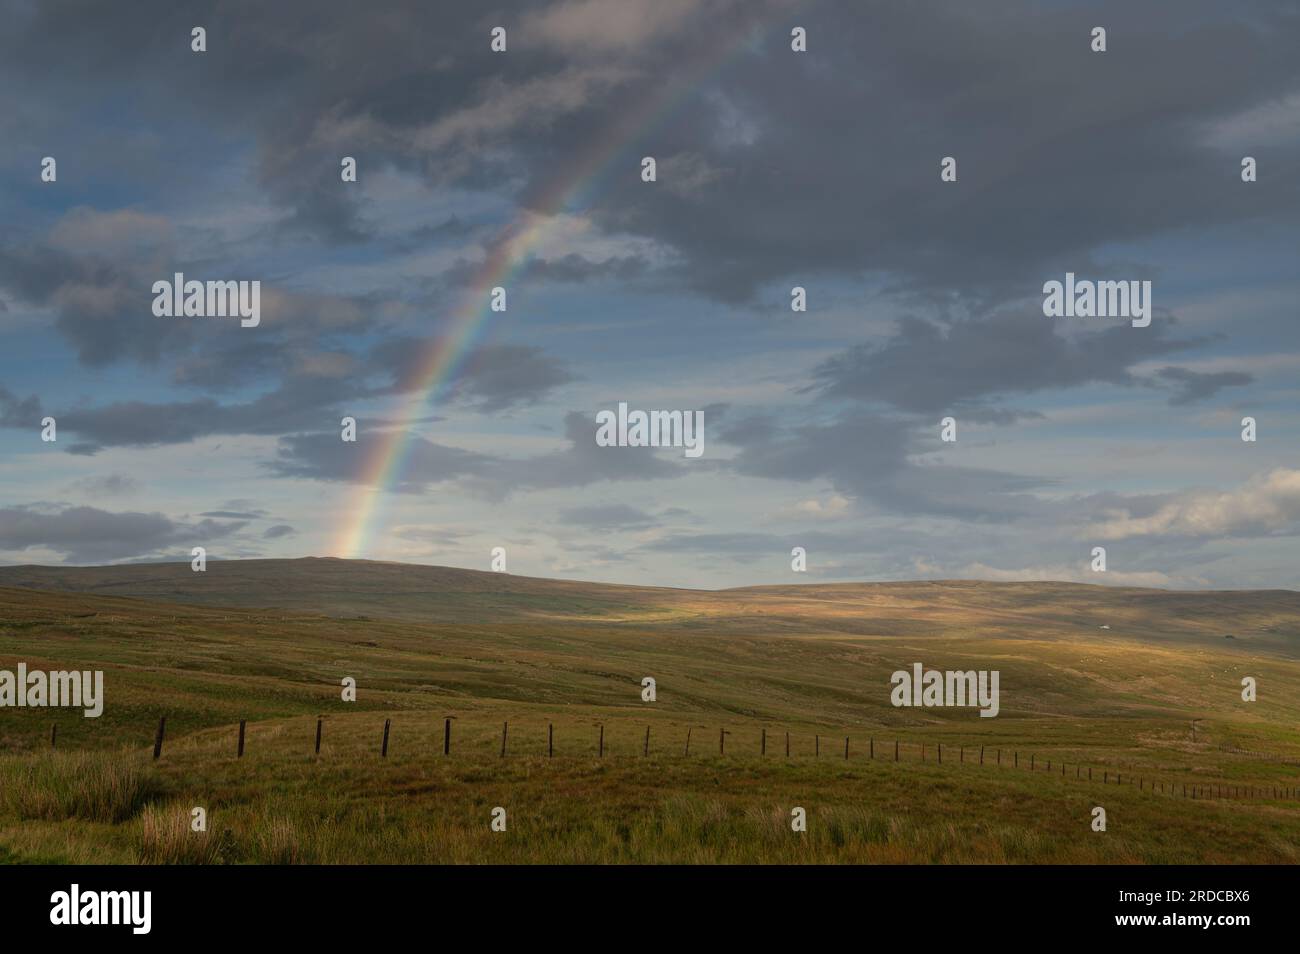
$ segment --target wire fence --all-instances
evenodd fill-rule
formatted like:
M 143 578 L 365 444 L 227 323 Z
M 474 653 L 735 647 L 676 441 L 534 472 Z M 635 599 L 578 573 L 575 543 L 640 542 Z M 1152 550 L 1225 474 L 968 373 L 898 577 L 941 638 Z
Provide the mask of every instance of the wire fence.
M 1076 781 L 1130 786 L 1154 794 L 1198 800 L 1254 799 L 1293 800 L 1300 798 L 1300 786 L 1288 783 L 1241 783 L 1218 781 L 1174 781 L 1146 774 L 1043 756 L 1035 751 L 980 745 L 946 745 L 939 741 L 917 741 L 845 734 L 825 735 L 812 734 L 811 758 L 890 763 L 908 762 L 1004 769 L 1056 775 Z M 716 737 L 717 756 L 797 759 L 808 757 L 808 736 L 759 727 L 757 749 L 726 744 L 733 731 L 719 725 Z M 641 756 L 700 756 L 714 752 L 714 737 L 711 730 L 687 726 L 684 738 L 667 738 L 665 732 L 655 737 L 652 725 L 646 725 L 643 738 L 637 734 Z M 513 746 L 509 720 L 501 724 L 499 756 L 556 756 L 556 723 L 548 721 L 544 748 L 531 735 L 529 743 L 520 743 L 517 731 Z M 606 743 L 605 724 L 593 725 L 588 750 L 581 753 L 583 757 L 614 757 Z M 440 755 L 450 758 L 455 754 L 452 716 L 444 720 Z M 393 730 L 393 718 L 385 718 L 377 747 L 379 758 L 387 758 Z M 153 746 L 153 759 L 162 759 L 166 734 L 166 716 L 159 719 Z M 236 759 L 245 756 L 247 719 L 239 722 L 235 745 Z M 325 718 L 317 717 L 312 755 L 321 757 Z M 55 727 L 51 729 L 51 745 L 56 744 Z

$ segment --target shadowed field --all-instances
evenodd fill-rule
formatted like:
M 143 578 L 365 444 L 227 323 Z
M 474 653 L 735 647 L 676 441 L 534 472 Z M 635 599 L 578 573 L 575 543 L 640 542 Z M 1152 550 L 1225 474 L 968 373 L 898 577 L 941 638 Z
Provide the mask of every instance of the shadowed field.
M 1293 787 L 1300 784 L 1300 598 L 1292 591 L 1187 593 L 1056 584 L 925 583 L 780 586 L 705 592 L 540 580 L 445 568 L 334 560 L 212 562 L 202 575 L 185 564 L 95 568 L 0 567 L 0 669 L 105 669 L 106 709 L 98 720 L 64 709 L 0 709 L 0 858 L 11 861 L 562 862 L 566 861 L 795 862 L 1295 862 L 1300 859 L 1300 802 L 1293 798 L 1183 799 L 1182 786 Z M 891 707 L 889 675 L 920 661 L 928 668 L 1001 671 L 1001 713 L 983 720 L 976 709 Z M 163 758 L 149 758 L 159 716 L 168 718 Z M 209 810 L 208 835 L 188 831 L 192 806 Z M 1108 832 L 1089 830 L 1092 806 L 1108 809 Z M 442 755 L 443 719 L 454 716 L 452 756 Z M 1243 675 L 1259 681 L 1258 702 L 1241 701 Z M 793 806 L 807 809 L 808 832 L 789 830 Z M 490 811 L 507 808 L 508 832 L 489 830 Z M 641 702 L 642 677 L 657 679 L 658 701 Z M 340 700 L 340 679 L 357 679 L 357 702 Z M 248 720 L 245 757 L 235 758 L 238 720 Z M 321 757 L 312 755 L 317 717 L 324 718 Z M 385 718 L 392 722 L 388 758 L 379 756 Z M 555 725 L 555 756 L 547 758 L 548 725 Z M 58 724 L 58 749 L 49 753 L 50 723 Z M 500 757 L 502 723 L 509 722 L 506 758 Z

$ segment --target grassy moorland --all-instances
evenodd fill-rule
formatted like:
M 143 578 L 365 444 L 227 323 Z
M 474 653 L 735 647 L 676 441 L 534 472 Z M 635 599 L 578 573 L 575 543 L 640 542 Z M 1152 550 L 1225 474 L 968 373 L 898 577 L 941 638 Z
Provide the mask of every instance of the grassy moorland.
M 186 564 L 95 568 L 0 567 L 0 669 L 104 669 L 106 704 L 98 720 L 67 710 L 0 708 L 0 861 L 221 862 L 1272 862 L 1300 862 L 1300 798 L 1272 798 L 1272 788 L 1300 786 L 1300 595 L 1291 591 L 1187 593 L 1056 584 L 923 583 L 780 586 L 704 592 L 540 580 L 444 568 L 333 560 L 220 562 L 195 575 Z M 1001 713 L 984 720 L 975 709 L 891 707 L 889 675 L 918 661 L 933 669 L 999 669 Z M 1184 799 L 1183 786 L 1254 787 L 1256 798 Z M 168 718 L 162 759 L 149 758 L 159 715 Z M 208 834 L 188 830 L 193 806 L 207 808 Z M 1242 676 L 1258 680 L 1258 702 L 1241 701 Z M 1106 807 L 1108 832 L 1090 831 L 1090 811 Z M 790 831 L 790 810 L 806 808 L 808 832 Z M 235 758 L 238 720 L 248 720 L 245 757 Z M 642 677 L 657 679 L 657 702 L 641 702 Z M 451 757 L 441 754 L 444 718 L 453 717 Z M 490 831 L 491 810 L 507 809 L 507 832 Z M 342 677 L 357 679 L 357 701 L 340 700 Z M 321 756 L 313 756 L 317 718 L 324 719 Z M 391 722 L 388 757 L 379 757 L 385 719 Z

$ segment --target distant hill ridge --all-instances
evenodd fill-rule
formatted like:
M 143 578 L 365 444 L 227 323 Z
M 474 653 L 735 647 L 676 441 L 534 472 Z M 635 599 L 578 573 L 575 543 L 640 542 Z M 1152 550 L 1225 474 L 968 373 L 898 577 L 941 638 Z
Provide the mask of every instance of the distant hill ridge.
M 591 623 L 611 622 L 684 623 L 700 616 L 742 627 L 761 621 L 765 629 L 787 625 L 802 628 L 815 619 L 822 630 L 856 632 L 870 619 L 890 633 L 922 632 L 929 624 L 963 622 L 992 625 L 1009 618 L 1054 629 L 1062 624 L 1096 630 L 1108 625 L 1116 636 L 1138 624 L 1168 634 L 1195 632 L 1199 636 L 1300 640 L 1293 621 L 1300 617 L 1300 592 L 1285 590 L 1243 591 L 1173 591 L 1052 582 L 921 581 L 779 584 L 716 590 L 699 590 L 549 579 L 451 567 L 363 560 L 311 557 L 294 559 L 211 561 L 205 573 L 193 573 L 188 562 L 79 567 L 25 565 L 0 567 L 0 586 L 188 604 L 273 609 L 345 617 L 365 616 L 434 622 L 489 623 L 495 620 L 544 619 Z

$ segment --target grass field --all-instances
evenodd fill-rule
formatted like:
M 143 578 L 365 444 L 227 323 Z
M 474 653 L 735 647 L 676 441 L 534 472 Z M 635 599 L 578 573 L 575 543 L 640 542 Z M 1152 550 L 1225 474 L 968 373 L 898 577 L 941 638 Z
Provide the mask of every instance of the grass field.
M 706 592 L 547 581 L 453 569 L 335 560 L 213 562 L 202 575 L 183 564 L 95 568 L 0 568 L 0 668 L 105 670 L 104 716 L 55 709 L 0 709 L 0 860 L 15 862 L 1124 862 L 1300 862 L 1300 800 L 1270 794 L 1300 784 L 1300 595 L 1291 591 L 1184 593 L 1057 584 L 925 583 L 782 586 Z M 970 708 L 893 708 L 889 674 L 917 662 L 934 669 L 999 669 L 1002 711 L 990 720 Z M 1256 798 L 1183 799 L 1183 785 L 1255 787 Z M 208 810 L 208 833 L 189 831 L 192 807 Z M 163 758 L 150 758 L 155 729 L 167 716 Z M 1243 675 L 1258 680 L 1258 702 L 1241 701 Z M 1093 806 L 1107 809 L 1108 831 L 1090 830 Z M 453 717 L 453 754 L 442 755 L 444 718 Z M 790 830 L 793 807 L 807 809 L 807 832 Z M 657 680 L 657 702 L 641 701 L 642 677 Z M 341 701 L 342 677 L 357 679 L 357 701 Z M 247 719 L 246 755 L 236 759 L 237 723 Z M 488 827 L 496 806 L 507 809 L 507 831 Z M 385 719 L 392 724 L 387 758 L 379 757 Z M 313 755 L 317 717 L 324 719 L 321 755 Z M 547 757 L 548 726 L 555 726 L 555 757 Z M 501 758 L 502 723 L 509 722 L 507 757 Z

